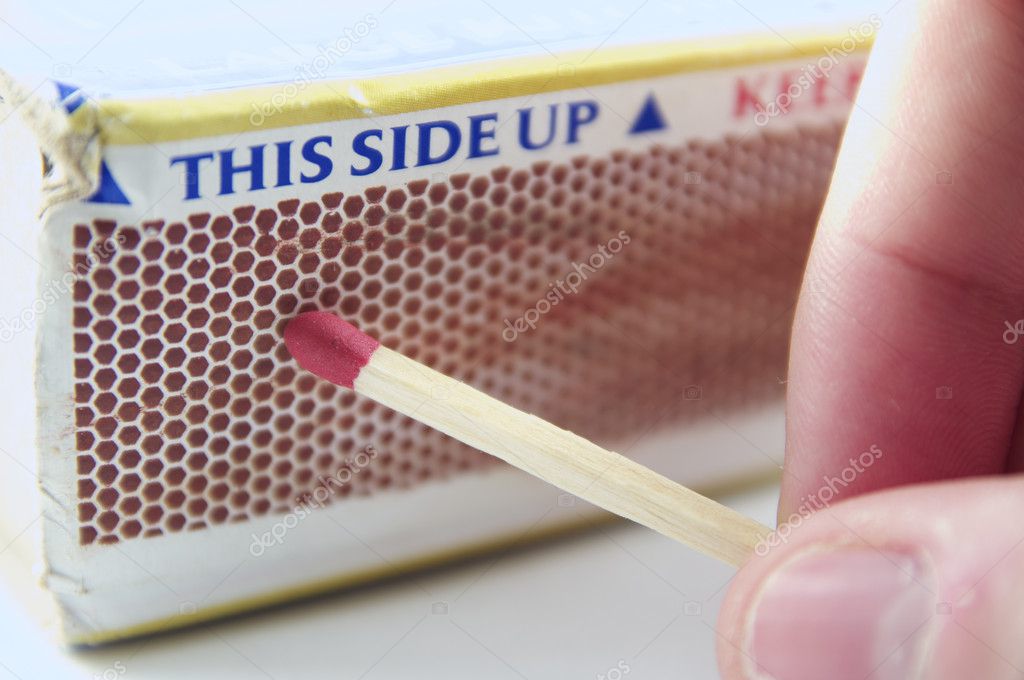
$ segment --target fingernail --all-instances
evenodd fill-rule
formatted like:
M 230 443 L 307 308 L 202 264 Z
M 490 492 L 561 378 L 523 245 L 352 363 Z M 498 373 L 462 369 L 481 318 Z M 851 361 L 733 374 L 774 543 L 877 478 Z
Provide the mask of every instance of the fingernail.
M 856 548 L 839 548 L 806 554 L 787 563 L 767 579 L 748 631 L 748 653 L 753 662 L 750 677 L 780 680 L 865 680 L 906 680 L 919 677 L 929 620 L 934 612 L 934 598 L 924 584 L 929 582 L 920 561 L 905 553 Z

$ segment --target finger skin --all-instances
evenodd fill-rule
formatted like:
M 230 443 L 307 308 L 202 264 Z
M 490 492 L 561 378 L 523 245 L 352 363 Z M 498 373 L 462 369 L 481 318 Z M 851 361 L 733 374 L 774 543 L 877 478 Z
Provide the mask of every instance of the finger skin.
M 794 326 L 791 349 L 787 411 L 787 449 L 780 518 L 798 510 L 804 497 L 822 488 L 823 478 L 840 474 L 852 458 L 874 444 L 886 453 L 882 462 L 838 491 L 841 497 L 906 483 L 1003 472 L 1007 467 L 1024 376 L 1024 344 L 1003 343 L 1004 320 L 1024 318 L 1024 230 L 1021 223 L 1024 161 L 1024 3 L 939 0 L 919 4 L 906 0 L 884 17 L 844 141 L 812 250 Z
M 872 651 L 861 646 L 842 656 L 842 637 L 824 635 L 814 626 L 846 631 L 858 642 L 875 639 L 860 630 L 872 609 L 856 601 L 822 611 L 827 603 L 843 602 L 850 592 L 865 595 L 864 581 L 833 579 L 799 565 L 835 565 L 866 554 L 907 555 L 921 570 L 913 585 L 922 621 L 902 651 L 880 665 L 914 662 L 891 677 L 1010 679 L 1024 673 L 1024 598 L 1024 529 L 1016 519 L 1024 510 L 1024 480 L 1017 475 L 960 479 L 1024 468 L 1024 435 L 1019 427 L 1024 344 L 1003 342 L 1004 322 L 1024 318 L 1024 117 L 1024 2 L 959 0 L 903 1 L 885 16 L 844 141 L 810 257 L 794 326 L 787 403 L 787 452 L 779 517 L 796 519 L 786 541 L 752 558 L 731 583 L 719 620 L 719 659 L 726 679 L 764 677 L 765 664 L 802 671 L 835 663 L 831 677 L 840 677 Z M 868 451 L 878 453 L 870 466 L 855 466 Z M 779 641 L 767 662 L 763 640 Z M 813 575 L 806 587 L 791 574 Z M 831 653 L 807 643 L 816 639 Z
M 745 654 L 750 621 L 768 577 L 780 567 L 806 551 L 856 546 L 912 552 L 928 565 L 929 575 L 918 585 L 936 605 L 932 613 L 924 615 L 917 635 L 923 636 L 924 662 L 919 677 L 937 680 L 972 678 L 995 680 L 1020 677 L 1024 664 L 1024 619 L 1020 604 L 1024 599 L 1024 526 L 1014 519 L 1024 514 L 1024 478 L 1002 476 L 911 486 L 853 498 L 810 516 L 786 542 L 762 556 L 755 556 L 734 579 L 724 603 L 719 622 L 719 661 L 723 679 L 734 680 L 756 677 L 752 661 Z M 795 638 L 787 653 L 812 654 Z M 837 668 L 848 662 L 836 657 Z M 841 618 L 842 610 L 826 613 Z M 792 602 L 793 607 L 814 605 Z

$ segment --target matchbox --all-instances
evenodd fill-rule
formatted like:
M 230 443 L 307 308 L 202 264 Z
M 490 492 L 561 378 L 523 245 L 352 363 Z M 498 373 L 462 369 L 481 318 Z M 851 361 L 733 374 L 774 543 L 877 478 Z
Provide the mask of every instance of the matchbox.
M 436 49 L 375 59 L 375 51 L 399 44 L 410 22 L 392 9 L 336 18 L 351 29 L 345 51 L 325 37 L 302 70 L 285 74 L 257 59 L 213 76 L 189 65 L 148 74 L 105 69 L 33 80 L 32 57 L 0 65 L 0 95 L 12 115 L 3 127 L 6 228 L 22 252 L 9 253 L 0 330 L 11 389 L 27 396 L 8 418 L 5 527 L 26 560 L 38 562 L 67 640 L 87 644 L 139 634 L 362 582 L 597 520 L 595 510 L 434 431 L 298 369 L 282 343 L 283 324 L 302 310 L 336 311 L 387 346 L 699 489 L 721 488 L 777 472 L 782 453 L 780 410 L 789 327 L 806 252 L 876 20 L 850 9 L 805 20 L 787 15 L 786 40 L 757 25 L 683 27 L 684 9 L 643 9 L 621 36 L 603 19 L 536 44 L 515 37 L 485 5 L 459 8 L 480 22 L 439 28 Z M 475 47 L 482 25 L 507 37 Z M 145 64 L 160 64 L 159 44 L 140 53 Z

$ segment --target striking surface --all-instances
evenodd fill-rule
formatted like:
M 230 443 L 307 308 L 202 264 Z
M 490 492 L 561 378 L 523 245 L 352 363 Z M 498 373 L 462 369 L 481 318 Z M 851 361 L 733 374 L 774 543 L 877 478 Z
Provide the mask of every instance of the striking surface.
M 327 194 L 313 201 L 286 200 L 270 207 L 239 206 L 223 214 L 196 213 L 183 221 L 157 220 L 136 224 L 99 220 L 74 226 L 73 266 L 92 268 L 75 283 L 73 355 L 79 532 L 82 544 L 105 543 L 197 530 L 290 510 L 316 488 L 318 475 L 334 473 L 362 448 L 372 446 L 382 454 L 330 502 L 410 488 L 497 465 L 497 461 L 299 368 L 280 339 L 289 319 L 302 312 L 325 310 L 340 314 L 391 349 L 599 443 L 633 442 L 644 434 L 781 398 L 791 310 L 841 128 L 815 125 L 790 134 L 775 133 L 529 166 L 370 189 L 357 195 Z M 550 289 L 548 284 L 569 275 L 623 228 L 632 242 L 535 324 L 510 343 L 503 339 L 504 319 L 522 319 Z M 115 253 L 101 248 L 109 240 L 119 244 Z
M 379 346 L 379 342 L 337 316 L 326 312 L 308 312 L 299 315 L 289 322 L 284 333 L 285 343 L 292 356 L 303 368 L 335 384 L 351 388 L 360 371 L 368 362 L 373 353 Z

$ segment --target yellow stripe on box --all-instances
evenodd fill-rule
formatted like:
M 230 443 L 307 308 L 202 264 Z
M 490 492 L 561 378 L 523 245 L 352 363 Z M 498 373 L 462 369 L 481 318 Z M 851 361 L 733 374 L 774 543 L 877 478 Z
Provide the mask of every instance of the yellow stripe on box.
M 211 92 L 173 98 L 92 100 L 97 110 L 100 139 L 107 145 L 138 145 L 327 122 L 395 114 L 664 76 L 681 73 L 799 58 L 827 58 L 829 49 L 843 51 L 842 44 L 851 40 L 848 34 L 813 35 L 789 39 L 776 35 L 596 49 L 591 51 L 479 62 L 366 79 L 288 83 Z M 70 119 L 86 133 L 91 133 L 92 117 L 81 108 Z M 261 119 L 257 113 L 271 104 L 274 113 Z M 856 45 L 857 52 L 869 49 L 869 39 Z

